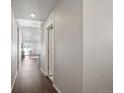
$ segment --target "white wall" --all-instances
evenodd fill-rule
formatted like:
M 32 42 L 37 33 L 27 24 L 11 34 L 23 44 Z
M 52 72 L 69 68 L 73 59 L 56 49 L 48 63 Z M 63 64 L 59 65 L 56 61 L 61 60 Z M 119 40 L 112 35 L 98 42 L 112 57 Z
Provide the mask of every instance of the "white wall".
M 47 71 L 47 49 L 47 40 L 46 36 L 47 34 L 45 28 L 53 21 L 55 16 L 55 26 L 54 24 L 55 30 L 55 76 L 54 81 L 55 85 L 59 88 L 62 93 L 82 93 L 82 71 L 83 53 L 83 20 L 82 22 L 83 18 L 83 0 L 61 0 L 57 6 L 55 10 L 55 15 L 53 11 L 51 14 L 42 26 L 43 27 L 41 35 L 41 43 L 42 48 L 41 59 L 41 67 L 46 73 Z
M 22 62 L 21 57 L 21 47 L 22 39 L 22 35 L 19 28 L 19 32 L 18 33 L 18 29 L 20 26 L 16 20 L 14 13 L 14 11 L 12 7 L 11 20 L 11 88 L 13 88 L 14 84 L 17 74 L 18 68 L 17 70 L 18 65 L 20 69 L 21 65 L 21 60 Z
M 12 13 L 11 18 L 11 86 L 13 83 L 13 81 L 16 74 L 17 68 L 17 24 L 15 18 L 13 9 L 12 10 L 12 11 L 11 15 Z
M 48 66 L 48 57 L 47 59 L 48 55 L 48 52 L 47 49 L 48 51 L 47 46 L 48 46 L 47 43 L 48 43 L 47 40 L 48 39 L 47 36 L 47 31 L 46 30 L 49 24 L 50 25 L 53 21 L 54 23 L 54 13 L 53 11 L 41 26 L 41 53 L 42 51 L 41 56 L 41 67 L 42 69 L 45 73 L 47 75 L 48 68 L 47 70 Z
M 82 93 L 82 76 L 83 50 L 83 0 L 60 0 L 55 10 L 55 85 L 60 89 L 62 93 Z
M 55 85 L 59 88 L 62 93 L 112 93 L 112 60 L 113 62 L 112 54 L 113 56 L 112 47 L 112 0 L 60 0 L 60 1 L 55 9 L 55 41 L 55 77 L 54 81 Z M 46 51 L 46 33 L 44 29 L 43 28 L 42 37 L 42 50 L 43 48 L 42 55 L 42 63 L 43 63 L 41 67 L 43 67 L 46 61 L 45 59 Z M 46 23 L 42 26 L 45 27 L 51 20 L 51 15 L 46 21 Z
M 83 0 L 83 39 L 83 61 L 83 93 L 112 93 L 112 77 L 113 57 L 112 36 L 112 14 L 112 4 L 113 4 L 112 0 Z

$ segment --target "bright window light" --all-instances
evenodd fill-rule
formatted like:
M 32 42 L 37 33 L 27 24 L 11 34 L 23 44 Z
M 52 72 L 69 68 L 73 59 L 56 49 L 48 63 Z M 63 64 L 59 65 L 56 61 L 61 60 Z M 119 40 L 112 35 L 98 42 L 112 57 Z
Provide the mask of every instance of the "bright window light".
M 35 14 L 31 14 L 30 16 L 34 18 L 35 16 Z

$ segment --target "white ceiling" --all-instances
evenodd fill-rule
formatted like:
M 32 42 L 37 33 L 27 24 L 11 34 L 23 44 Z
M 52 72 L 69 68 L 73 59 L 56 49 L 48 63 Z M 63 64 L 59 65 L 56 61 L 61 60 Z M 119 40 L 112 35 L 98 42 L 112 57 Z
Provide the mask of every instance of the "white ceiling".
M 59 0 L 12 0 L 12 4 L 14 8 L 15 12 L 15 14 L 16 18 L 27 19 L 36 20 L 40 21 L 44 21 L 52 11 L 56 5 L 58 1 Z M 33 13 L 37 16 L 34 18 L 33 18 L 29 15 Z

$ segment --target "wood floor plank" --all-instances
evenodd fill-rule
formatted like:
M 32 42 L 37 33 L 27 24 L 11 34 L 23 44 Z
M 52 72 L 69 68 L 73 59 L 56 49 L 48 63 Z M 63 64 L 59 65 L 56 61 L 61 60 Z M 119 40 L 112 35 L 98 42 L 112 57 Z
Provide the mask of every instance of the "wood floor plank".
M 38 59 L 31 59 L 33 58 L 26 57 L 23 61 L 16 80 L 12 93 L 57 93 L 53 87 L 51 82 L 48 78 L 44 76 L 42 72 L 40 71 L 40 67 L 39 63 L 40 64 Z

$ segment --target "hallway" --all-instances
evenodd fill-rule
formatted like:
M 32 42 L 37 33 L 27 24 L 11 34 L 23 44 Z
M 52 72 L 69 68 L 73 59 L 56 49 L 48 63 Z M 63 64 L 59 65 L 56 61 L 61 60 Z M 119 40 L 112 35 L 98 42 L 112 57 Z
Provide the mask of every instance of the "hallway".
M 14 88 L 12 93 L 57 93 L 52 86 L 52 82 L 47 78 L 44 76 L 40 70 L 39 63 L 40 65 L 39 59 L 27 57 L 25 57 L 25 58 L 22 62 L 22 64 L 20 70 L 19 70 L 17 78 L 15 82 Z
M 12 4 L 11 11 L 11 68 L 11 93 L 101 93 L 106 92 L 113 93 L 113 65 L 112 67 L 113 61 L 113 41 L 112 43 L 113 38 L 112 33 L 113 35 L 112 28 L 112 0 L 11 0 Z

